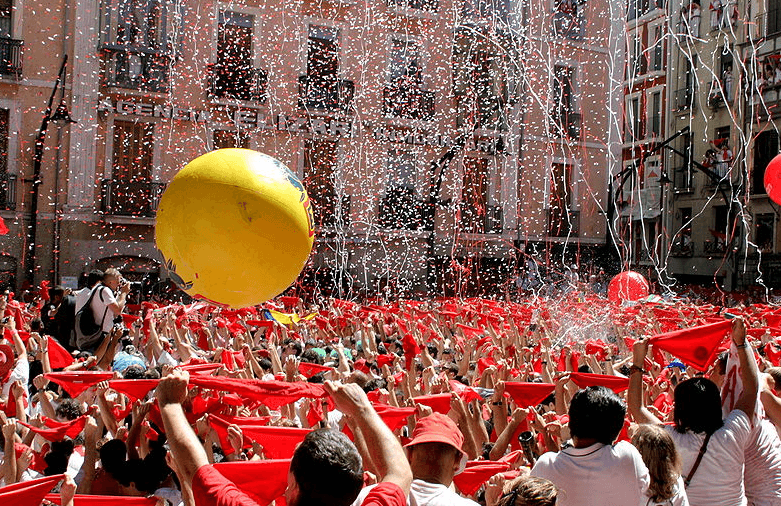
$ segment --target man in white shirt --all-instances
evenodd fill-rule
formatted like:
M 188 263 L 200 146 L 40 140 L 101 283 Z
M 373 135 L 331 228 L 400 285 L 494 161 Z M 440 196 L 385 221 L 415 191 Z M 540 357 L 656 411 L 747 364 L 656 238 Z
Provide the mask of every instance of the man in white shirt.
M 110 333 L 113 327 L 114 319 L 123 312 L 126 302 L 126 297 L 130 290 L 130 283 L 124 280 L 118 270 L 113 268 L 110 268 L 105 271 L 102 282 L 102 286 L 98 286 L 91 302 L 94 317 L 97 323 L 102 322 L 102 328 L 104 333 Z M 118 291 L 117 297 L 113 294 Z
M 453 481 L 453 477 L 464 469 L 467 459 L 466 454 L 462 451 L 463 435 L 453 420 L 437 412 L 418 420 L 412 435 L 412 439 L 405 447 L 408 451 L 408 458 L 414 479 L 411 486 L 409 501 L 412 506 L 478 506 L 475 502 L 460 496 L 450 488 Z
M 73 293 L 75 300 L 75 310 L 76 312 L 85 305 L 93 288 L 102 281 L 105 272 L 95 269 L 89 272 L 87 280 L 87 286 Z
M 569 427 L 574 446 L 556 453 L 550 452 L 542 455 L 531 471 L 531 475 L 547 479 L 559 488 L 558 504 L 562 506 L 622 506 L 645 505 L 648 498 L 646 494 L 650 481 L 649 473 L 638 451 L 628 442 L 613 443 L 622 429 L 626 412 L 626 405 L 613 391 L 604 387 L 589 387 L 577 392 L 572 399 L 569 411 Z

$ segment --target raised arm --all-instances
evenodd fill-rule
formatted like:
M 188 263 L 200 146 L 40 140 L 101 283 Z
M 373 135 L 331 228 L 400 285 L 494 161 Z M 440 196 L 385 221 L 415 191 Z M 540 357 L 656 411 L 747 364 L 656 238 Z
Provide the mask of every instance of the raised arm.
M 732 329 L 732 340 L 736 347 L 740 365 L 741 377 L 743 384 L 743 390 L 735 405 L 734 409 L 738 409 L 750 416 L 753 414 L 756 406 L 759 386 L 758 381 L 758 371 L 756 362 L 754 356 L 753 349 L 746 340 L 746 331 L 745 324 L 742 318 L 737 318 L 733 320 Z
M 341 385 L 330 381 L 325 381 L 325 390 L 333 399 L 337 408 L 348 417 L 348 423 L 353 427 L 357 427 L 361 432 L 371 455 L 371 460 L 382 481 L 396 484 L 408 495 L 413 476 L 404 451 L 399 442 L 372 407 L 366 395 L 358 385 L 354 384 Z
M 661 424 L 662 422 L 647 409 L 644 404 L 644 390 L 643 377 L 644 371 L 643 367 L 648 350 L 648 340 L 642 339 L 634 343 L 633 350 L 633 364 L 630 369 L 628 397 L 628 409 L 630 413 L 638 423 Z

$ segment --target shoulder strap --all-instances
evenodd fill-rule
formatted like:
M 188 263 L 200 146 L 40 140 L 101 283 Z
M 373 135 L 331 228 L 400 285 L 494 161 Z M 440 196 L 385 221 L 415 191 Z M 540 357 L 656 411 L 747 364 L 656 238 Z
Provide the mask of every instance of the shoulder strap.
M 707 433 L 705 438 L 700 449 L 697 457 L 694 463 L 692 468 L 687 476 L 684 481 L 685 487 L 688 487 L 695 473 L 698 468 L 705 453 L 707 449 L 707 446 L 712 435 L 711 433 Z
M 91 289 L 90 295 L 86 303 L 80 308 L 79 309 L 81 310 L 87 307 L 89 307 L 92 300 L 96 292 L 101 285 L 97 285 Z

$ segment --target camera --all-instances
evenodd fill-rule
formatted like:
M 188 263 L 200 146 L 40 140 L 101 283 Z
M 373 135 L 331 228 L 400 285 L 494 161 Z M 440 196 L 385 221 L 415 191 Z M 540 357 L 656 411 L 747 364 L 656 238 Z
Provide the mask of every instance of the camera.
M 3 317 L 0 321 L 3 325 L 8 323 L 10 321 L 10 317 Z

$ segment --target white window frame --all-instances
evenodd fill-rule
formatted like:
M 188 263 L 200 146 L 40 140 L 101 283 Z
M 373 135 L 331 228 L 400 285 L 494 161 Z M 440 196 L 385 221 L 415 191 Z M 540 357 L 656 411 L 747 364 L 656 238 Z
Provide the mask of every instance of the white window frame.
M 665 85 L 660 85 L 645 89 L 645 100 L 646 104 L 645 117 L 645 126 L 646 126 L 643 138 L 650 139 L 663 138 L 665 133 L 664 124 L 665 94 Z M 654 111 L 652 111 L 653 103 L 653 96 L 656 92 L 660 94 L 659 111 L 659 132 L 658 137 L 655 137 L 651 131 L 651 119 Z
M 642 114 L 643 105 L 642 103 L 643 93 L 640 91 L 625 95 L 624 104 L 625 109 L 624 134 L 624 144 L 636 144 L 643 140 L 643 132 L 640 131 L 640 135 L 635 138 L 633 133 L 631 133 L 632 137 L 631 137 L 627 127 L 634 126 L 629 124 L 630 111 L 632 110 L 631 105 L 632 100 L 637 99 L 638 101 L 638 111 L 636 121 L 640 122 L 642 119 Z M 642 123 L 639 126 L 640 130 L 643 126 Z
M 582 163 L 579 159 L 567 157 L 554 157 L 546 156 L 546 166 L 545 177 L 543 209 L 550 210 L 550 199 L 551 195 L 550 180 L 551 171 L 554 164 L 570 165 L 571 169 L 571 183 L 569 186 L 571 194 L 571 211 L 580 211 L 579 193 L 580 177 L 582 169 Z

